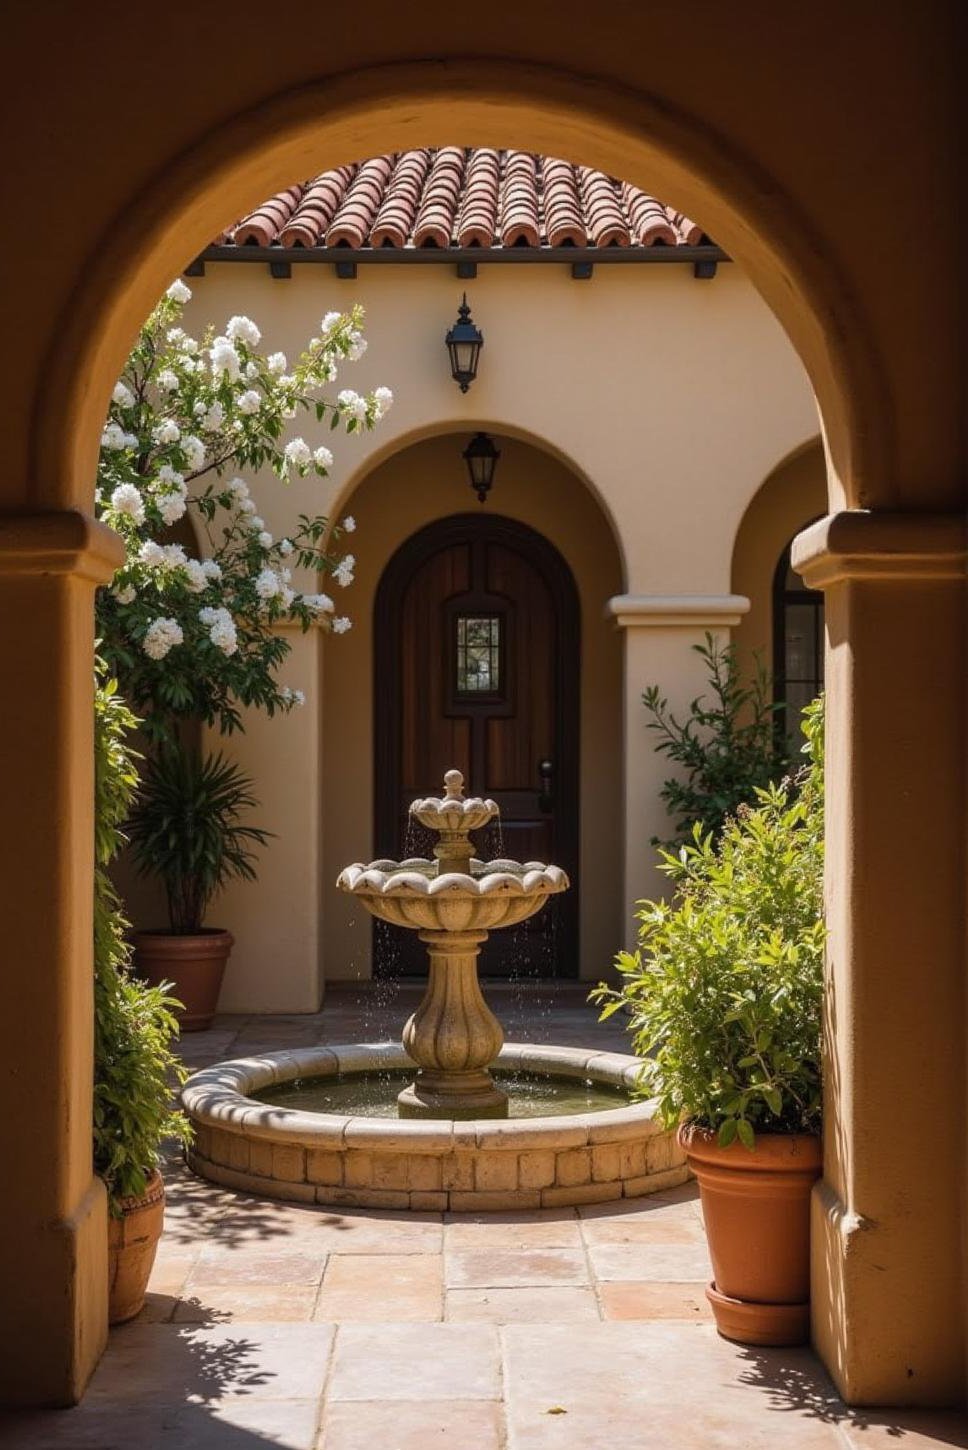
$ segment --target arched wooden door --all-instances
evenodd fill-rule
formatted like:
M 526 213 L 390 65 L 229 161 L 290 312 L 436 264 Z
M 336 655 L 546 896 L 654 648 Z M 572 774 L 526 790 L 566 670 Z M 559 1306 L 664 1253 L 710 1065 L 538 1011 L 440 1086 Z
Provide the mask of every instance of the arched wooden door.
M 388 564 L 378 590 L 375 614 L 376 855 L 429 854 L 429 840 L 415 840 L 408 818 L 409 803 L 418 795 L 439 794 L 444 771 L 454 765 L 464 773 L 471 793 L 493 797 L 500 807 L 503 839 L 479 832 L 478 853 L 557 863 L 569 872 L 573 889 L 553 901 L 527 926 L 493 934 L 482 952 L 482 976 L 578 975 L 578 891 L 580 623 L 577 591 L 568 565 L 548 541 L 530 528 L 504 517 L 473 513 L 449 517 L 422 530 L 404 544 Z M 423 974 L 425 950 L 412 933 L 381 927 L 375 937 L 375 970 L 382 975 Z

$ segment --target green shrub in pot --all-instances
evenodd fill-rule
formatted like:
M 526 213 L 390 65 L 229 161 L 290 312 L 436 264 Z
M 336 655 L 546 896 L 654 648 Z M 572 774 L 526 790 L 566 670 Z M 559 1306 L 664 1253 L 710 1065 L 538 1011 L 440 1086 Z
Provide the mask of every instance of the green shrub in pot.
M 221 754 L 206 755 L 177 741 L 162 746 L 146 764 L 142 786 L 128 827 L 135 867 L 144 875 L 160 879 L 166 891 L 170 928 L 138 931 L 133 938 L 138 974 L 155 985 L 170 979 L 182 1006 L 179 1016 L 182 1031 L 204 1031 L 213 1020 L 233 939 L 229 931 L 203 924 L 212 897 L 233 879 L 254 880 L 255 850 L 269 840 L 269 832 L 244 822 L 245 813 L 256 805 L 248 775 Z
M 675 852 L 662 851 L 662 868 L 676 885 L 673 900 L 640 902 L 638 950 L 617 956 L 620 986 L 601 984 L 591 993 L 605 1016 L 626 1008 L 636 1052 L 642 1059 L 641 1091 L 657 1098 L 661 1119 L 670 1126 L 685 1121 L 714 1131 L 723 1148 L 735 1140 L 751 1148 L 757 1133 L 817 1133 L 821 1114 L 821 1019 L 824 928 L 822 917 L 823 833 L 823 702 L 818 700 L 804 714 L 807 764 L 794 775 L 758 791 L 755 806 L 741 807 L 726 821 L 718 841 L 697 826 L 691 842 Z
M 667 1127 L 678 1126 L 678 1140 L 699 1183 L 713 1277 L 706 1291 L 720 1334 L 744 1344 L 802 1344 L 810 1333 L 810 1198 L 821 1167 L 821 1025 L 824 937 L 822 913 L 823 838 L 822 705 L 819 700 L 805 712 L 808 763 L 797 775 L 757 791 L 756 805 L 739 807 L 715 839 L 697 826 L 692 842 L 663 858 L 676 889 L 673 900 L 641 904 L 639 949 L 618 958 L 620 988 L 601 985 L 594 993 L 605 1015 L 625 1007 L 641 1066 L 641 1090 L 657 1099 L 658 1116 Z
M 107 869 L 123 840 L 122 826 L 137 785 L 137 771 L 126 738 L 136 722 L 100 663 L 95 688 L 95 784 L 93 1157 L 95 1170 L 107 1185 L 110 1213 L 108 1232 L 108 1313 L 112 1324 L 130 1319 L 140 1312 L 163 1223 L 164 1187 L 158 1167 L 165 1139 L 186 1141 L 190 1131 L 187 1121 L 177 1109 L 173 1093 L 185 1075 L 171 1047 L 178 1029 L 166 983 L 150 986 L 131 975 L 126 921 Z
M 94 943 L 95 1051 L 94 1110 L 94 1166 L 107 1185 L 113 1215 L 120 1215 L 122 1201 L 140 1196 L 157 1167 L 162 1143 L 168 1138 L 185 1140 L 190 1132 L 186 1119 L 175 1108 L 173 1089 L 185 1076 L 171 1045 L 179 1030 L 171 1009 L 177 1005 L 164 987 L 149 987 L 129 972 L 131 949 L 126 940 L 127 924 L 107 869 L 123 842 L 122 826 L 139 782 L 134 760 L 125 738 L 137 723 L 101 667 L 95 695 L 95 852 Z
M 243 822 L 243 813 L 257 805 L 249 776 L 220 753 L 208 756 L 180 745 L 168 745 L 146 764 L 138 799 L 128 825 L 134 863 L 140 874 L 160 878 L 165 888 L 172 933 L 181 935 L 201 932 L 211 898 L 232 879 L 255 880 L 254 848 L 264 846 L 271 833 Z

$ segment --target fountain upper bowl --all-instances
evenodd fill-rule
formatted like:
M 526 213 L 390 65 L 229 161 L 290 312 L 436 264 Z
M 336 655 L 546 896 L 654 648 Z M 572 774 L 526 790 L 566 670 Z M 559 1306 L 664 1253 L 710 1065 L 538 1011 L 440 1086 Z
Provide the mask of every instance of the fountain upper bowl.
M 520 863 L 508 860 L 482 861 L 472 858 L 469 872 L 437 872 L 437 863 L 422 857 L 399 862 L 383 859 L 366 864 L 357 863 L 344 869 L 337 880 L 338 888 L 358 898 L 373 915 L 392 924 L 419 930 L 451 931 L 490 930 L 520 923 L 538 911 L 548 898 L 569 888 L 567 874 L 559 867 L 538 862 Z

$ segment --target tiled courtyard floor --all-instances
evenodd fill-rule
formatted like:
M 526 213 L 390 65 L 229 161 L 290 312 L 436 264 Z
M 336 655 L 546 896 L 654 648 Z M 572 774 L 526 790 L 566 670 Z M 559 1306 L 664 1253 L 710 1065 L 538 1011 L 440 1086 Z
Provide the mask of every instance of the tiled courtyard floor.
M 968 1428 L 955 1414 L 848 1412 L 808 1350 L 744 1350 L 717 1337 L 702 1293 L 709 1271 L 695 1187 L 622 1204 L 480 1217 L 364 1211 L 346 1213 L 240 1197 L 195 1179 L 173 1161 L 166 1226 L 145 1311 L 136 1321 L 116 1329 L 84 1403 L 75 1410 L 15 1417 L 0 1425 L 3 1450 L 264 1450 L 427 1450 L 726 1450 L 888 1450 L 968 1447 Z M 212 1032 L 185 1038 L 184 1053 L 193 1065 L 273 1047 L 385 1037 L 395 1032 L 414 995 L 410 989 L 383 1003 L 347 990 L 331 993 L 325 1012 L 314 1018 L 220 1020 Z M 543 986 L 521 995 L 489 992 L 512 1037 L 622 1048 L 622 1026 L 599 1027 L 577 992 L 557 993 Z

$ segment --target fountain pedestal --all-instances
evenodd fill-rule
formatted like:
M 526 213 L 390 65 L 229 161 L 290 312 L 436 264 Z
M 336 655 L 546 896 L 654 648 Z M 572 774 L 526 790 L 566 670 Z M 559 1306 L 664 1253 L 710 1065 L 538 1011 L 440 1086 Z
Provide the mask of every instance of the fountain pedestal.
M 502 1028 L 482 996 L 477 974 L 477 960 L 487 931 L 420 931 L 419 939 L 426 944 L 429 958 L 428 986 L 422 1001 L 403 1029 L 402 1041 L 406 1052 L 420 1067 L 414 1082 L 398 1095 L 399 1116 L 464 1119 L 508 1116 L 508 1096 L 495 1084 L 487 1068 L 500 1051 L 504 1038 Z

